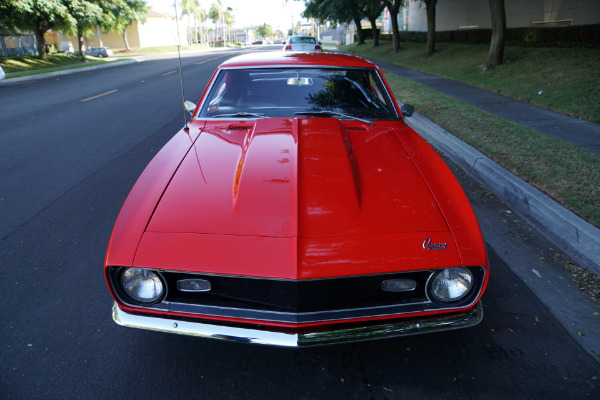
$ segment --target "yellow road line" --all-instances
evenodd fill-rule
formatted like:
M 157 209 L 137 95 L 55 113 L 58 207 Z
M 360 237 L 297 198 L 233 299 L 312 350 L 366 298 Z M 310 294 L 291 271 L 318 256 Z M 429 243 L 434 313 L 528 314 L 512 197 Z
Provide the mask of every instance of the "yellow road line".
M 91 100 L 107 95 L 115 92 L 119 90 L 118 89 L 114 89 L 116 90 L 113 90 L 100 94 L 96 96 L 91 97 L 84 99 L 81 100 L 81 102 L 85 102 Z
M 166 76 L 171 74 L 177 72 L 177 70 L 175 70 L 162 74 L 162 76 Z
M 194 63 L 196 65 L 204 64 L 204 63 L 212 61 L 225 57 L 225 55 L 221 55 L 223 56 L 220 56 L 209 59 Z

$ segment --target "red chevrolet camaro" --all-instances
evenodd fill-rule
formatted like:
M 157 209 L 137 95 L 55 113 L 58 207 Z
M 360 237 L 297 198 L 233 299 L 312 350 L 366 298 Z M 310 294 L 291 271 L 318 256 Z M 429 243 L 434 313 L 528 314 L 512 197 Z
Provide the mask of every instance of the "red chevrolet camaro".
M 386 338 L 465 327 L 477 324 L 482 318 L 481 298 L 490 275 L 484 242 L 472 208 L 454 176 L 436 152 L 403 121 L 411 106 L 399 107 L 378 67 L 360 58 L 340 54 L 276 53 L 242 55 L 219 65 L 194 111 L 192 121 L 166 144 L 142 173 L 128 197 L 115 224 L 105 260 L 105 275 L 114 300 L 113 317 L 119 325 L 209 338 L 285 346 L 304 346 Z

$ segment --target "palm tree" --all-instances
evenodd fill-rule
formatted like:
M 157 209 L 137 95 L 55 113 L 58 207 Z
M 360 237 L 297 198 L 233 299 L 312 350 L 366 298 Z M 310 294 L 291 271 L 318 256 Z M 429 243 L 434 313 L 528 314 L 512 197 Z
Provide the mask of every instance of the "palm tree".
M 190 22 L 190 17 L 192 17 L 195 9 L 197 7 L 200 5 L 198 0 L 181 0 L 182 16 L 187 15 L 188 22 L 187 27 L 188 41 L 190 44 L 193 43 L 192 36 L 192 26 Z
M 234 23 L 235 19 L 231 12 L 233 9 L 230 7 L 226 7 L 228 8 L 224 11 L 223 18 L 224 22 L 228 29 L 228 35 L 227 35 L 230 42 L 231 42 L 231 27 Z
M 207 18 L 207 14 L 205 10 L 198 7 L 196 9 L 194 14 L 196 22 L 199 23 L 199 29 L 200 43 L 204 43 L 205 42 L 204 37 L 204 22 Z
M 216 31 L 218 35 L 219 32 L 219 26 L 223 27 L 223 8 L 221 0 L 217 0 L 217 3 L 213 3 L 210 8 L 208 16 L 213 22 L 216 26 Z M 225 41 L 224 40 L 223 30 L 221 30 L 221 40 Z M 215 36 L 215 41 L 217 38 Z

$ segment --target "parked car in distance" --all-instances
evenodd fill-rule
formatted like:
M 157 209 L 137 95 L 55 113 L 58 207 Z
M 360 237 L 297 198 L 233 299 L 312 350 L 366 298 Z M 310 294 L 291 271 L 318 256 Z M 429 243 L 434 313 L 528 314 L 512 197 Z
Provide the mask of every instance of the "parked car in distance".
M 323 51 L 320 43 L 315 37 L 311 36 L 302 36 L 292 36 L 288 38 L 284 46 L 284 51 L 305 52 L 317 51 L 318 52 Z
M 106 57 L 113 56 L 113 51 L 105 47 L 94 47 L 87 50 L 86 50 L 85 54 L 87 55 L 101 58 Z
M 378 67 L 361 58 L 342 54 L 281 52 L 247 54 L 229 59 L 217 68 L 198 104 L 186 102 L 186 107 L 193 119 L 160 150 L 144 171 L 129 194 L 116 221 L 105 258 L 104 275 L 114 300 L 113 320 L 123 326 L 230 341 L 295 347 L 387 338 L 468 327 L 482 320 L 481 298 L 487 286 L 489 271 L 484 242 L 475 216 L 462 188 L 439 155 L 403 121 L 412 107 L 399 106 Z
M 4 79 L 5 78 L 5 74 L 1 66 L 0 67 L 0 80 Z

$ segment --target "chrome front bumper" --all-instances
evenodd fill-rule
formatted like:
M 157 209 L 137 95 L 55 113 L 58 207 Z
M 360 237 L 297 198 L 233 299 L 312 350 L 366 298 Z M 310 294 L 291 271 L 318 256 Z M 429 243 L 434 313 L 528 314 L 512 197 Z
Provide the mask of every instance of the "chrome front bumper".
M 385 323 L 375 325 L 309 333 L 288 333 L 276 332 L 247 328 L 232 327 L 136 315 L 127 313 L 121 310 L 115 301 L 113 308 L 113 319 L 118 325 L 129 327 L 171 333 L 237 342 L 261 344 L 289 347 L 300 347 L 341 343 L 380 339 L 450 330 L 474 326 L 483 319 L 483 309 L 480 301 L 472 311 L 460 315 L 442 316 L 416 321 Z

